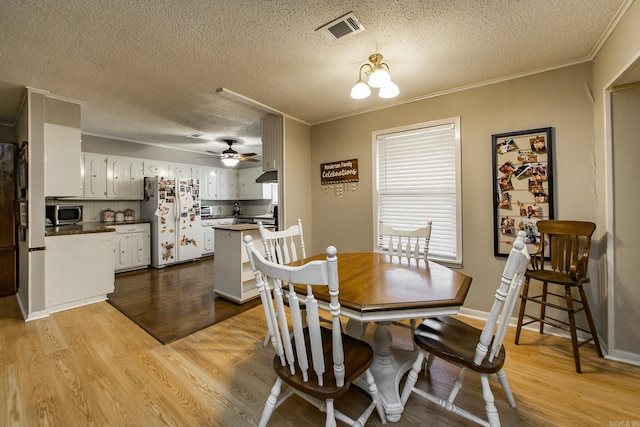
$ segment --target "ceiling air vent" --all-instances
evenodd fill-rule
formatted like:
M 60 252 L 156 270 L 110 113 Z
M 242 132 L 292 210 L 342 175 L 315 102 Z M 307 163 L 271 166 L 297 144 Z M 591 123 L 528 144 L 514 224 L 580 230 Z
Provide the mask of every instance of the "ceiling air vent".
M 204 137 L 204 134 L 197 132 L 193 132 L 186 135 L 186 136 L 190 138 L 200 138 Z
M 323 35 L 327 40 L 334 40 L 361 32 L 365 30 L 364 26 L 360 22 L 353 12 L 351 12 L 343 16 L 318 28 L 316 31 Z

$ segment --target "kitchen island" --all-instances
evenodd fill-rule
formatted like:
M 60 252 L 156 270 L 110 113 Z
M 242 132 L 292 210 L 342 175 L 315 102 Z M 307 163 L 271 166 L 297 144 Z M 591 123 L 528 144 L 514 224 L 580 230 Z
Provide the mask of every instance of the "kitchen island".
M 249 262 L 244 242 L 244 236 L 250 235 L 254 241 L 254 247 L 264 254 L 257 224 L 237 224 L 235 225 L 221 225 L 214 228 L 215 253 L 214 258 L 214 292 L 223 297 L 238 303 L 242 303 L 259 296 L 256 286 L 255 278 Z M 267 229 L 273 229 L 273 226 L 268 226 Z

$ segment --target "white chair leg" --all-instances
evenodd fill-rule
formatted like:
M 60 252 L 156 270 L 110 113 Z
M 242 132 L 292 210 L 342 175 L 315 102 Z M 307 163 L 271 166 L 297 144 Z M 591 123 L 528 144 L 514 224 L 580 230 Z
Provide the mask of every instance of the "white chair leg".
M 271 336 L 269 332 L 267 332 L 263 343 L 263 347 L 266 348 L 269 343 L 271 339 Z
M 412 392 L 413 389 L 417 381 L 419 372 L 421 371 L 423 362 L 425 355 L 423 351 L 419 350 L 418 356 L 414 362 L 411 369 L 408 374 L 402 393 L 401 398 L 401 404 L 404 406 Z
M 325 402 L 326 416 L 325 427 L 336 427 L 335 412 L 334 407 L 334 403 L 333 399 L 327 399 Z
M 457 396 L 462 386 L 462 382 L 467 369 L 468 368 L 462 368 L 459 373 L 454 383 L 451 391 L 447 401 L 450 404 L 452 404 Z M 452 410 L 448 406 L 447 409 Z
M 502 368 L 501 370 L 497 372 L 497 376 L 498 380 L 502 386 L 504 392 L 507 398 L 509 403 L 512 408 L 515 408 L 516 406 L 515 400 L 509 385 L 505 372 L 504 372 Z
M 427 362 L 425 366 L 425 373 L 427 373 L 431 368 L 435 359 L 435 357 L 433 354 L 429 354 L 428 359 L 427 357 Z
M 378 391 L 377 385 L 375 383 L 375 379 L 368 368 L 365 372 L 366 380 L 368 385 L 369 393 L 371 397 L 376 403 L 376 408 L 379 416 L 383 424 L 386 424 L 386 417 L 382 403 Z
M 480 379 L 482 387 L 482 391 L 483 397 L 485 401 L 485 406 L 487 417 L 490 427 L 500 427 L 500 422 L 497 409 L 494 401 L 494 397 L 491 391 L 489 382 L 489 378 L 487 374 L 481 374 Z
M 271 393 L 267 400 L 259 423 L 259 427 L 266 427 L 269 419 L 275 408 L 281 389 L 282 381 L 279 377 L 271 389 Z

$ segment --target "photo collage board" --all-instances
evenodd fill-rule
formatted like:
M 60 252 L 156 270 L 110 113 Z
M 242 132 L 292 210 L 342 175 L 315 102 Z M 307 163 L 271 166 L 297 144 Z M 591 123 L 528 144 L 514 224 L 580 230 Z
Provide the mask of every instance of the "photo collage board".
M 554 219 L 553 175 L 552 164 L 552 128 L 540 128 L 529 130 L 504 133 L 492 135 L 494 194 L 494 256 L 507 256 L 519 231 L 525 231 L 530 253 L 536 251 L 540 238 L 536 223 L 541 219 Z

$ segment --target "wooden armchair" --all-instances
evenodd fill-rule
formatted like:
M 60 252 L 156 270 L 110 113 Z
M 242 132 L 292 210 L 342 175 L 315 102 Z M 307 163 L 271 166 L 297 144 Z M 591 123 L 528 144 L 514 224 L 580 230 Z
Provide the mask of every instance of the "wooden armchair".
M 583 286 L 591 281 L 587 276 L 587 268 L 591 238 L 596 226 L 591 222 L 556 220 L 543 220 L 536 223 L 540 236 L 540 241 L 537 252 L 532 255 L 532 270 L 527 272 L 522 294 L 515 340 L 515 344 L 519 343 L 521 327 L 539 321 L 539 333 L 543 334 L 545 324 L 569 331 L 571 336 L 576 372 L 581 373 L 579 346 L 593 339 L 599 357 L 603 356 L 599 343 L 595 326 Z M 584 311 L 589 330 L 577 327 L 575 314 Z M 540 294 L 530 295 L 532 278 L 542 284 Z M 528 303 L 538 303 L 540 307 L 537 315 L 525 312 Z M 568 319 L 558 319 L 555 313 L 549 313 L 547 308 L 563 311 L 567 313 Z M 577 333 L 578 329 L 591 337 L 578 343 Z M 549 285 L 560 286 L 564 292 L 562 294 L 550 291 Z M 545 247 L 548 243 L 549 260 L 545 259 Z M 531 320 L 525 322 L 525 318 Z
M 386 421 L 383 407 L 379 398 L 377 386 L 369 368 L 373 360 L 373 348 L 364 341 L 342 334 L 340 322 L 340 314 L 337 252 L 335 247 L 327 247 L 327 260 L 310 262 L 302 266 L 294 267 L 269 262 L 254 248 L 251 236 L 245 236 L 246 248 L 261 299 L 273 345 L 276 352 L 272 363 L 277 379 L 266 402 L 259 425 L 266 426 L 275 409 L 294 393 L 326 413 L 326 426 L 335 426 L 338 419 L 352 426 L 363 426 L 375 408 L 384 425 Z M 354 381 L 361 375 L 365 376 L 371 402 L 355 420 L 336 408 L 333 401 L 344 395 Z M 318 304 L 312 292 L 315 287 L 327 287 L 330 296 L 331 329 L 321 327 L 318 312 Z M 294 290 L 294 284 L 307 286 L 307 295 L 299 296 Z M 306 308 L 307 323 L 303 323 L 301 309 L 302 302 Z M 288 302 L 290 317 L 285 314 L 285 298 Z M 281 395 L 281 388 L 284 382 L 289 388 Z
M 404 406 L 412 393 L 441 406 L 445 409 L 484 426 L 495 427 L 501 425 L 489 382 L 490 379 L 498 379 L 512 408 L 515 407 L 515 401 L 503 369 L 505 358 L 505 350 L 502 344 L 522 284 L 529 259 L 529 255 L 524 241 L 525 233 L 522 231 L 514 243 L 506 263 L 499 287 L 496 292 L 492 309 L 484 328 L 480 330 L 452 317 L 443 316 L 427 319 L 415 330 L 414 341 L 418 348 L 418 355 L 408 375 L 400 400 Z M 434 357 L 460 367 L 460 372 L 456 379 L 446 400 L 416 386 L 419 374 L 425 357 Z M 463 377 L 468 370 L 479 374 L 487 419 L 483 419 L 468 410 L 456 405 L 454 401 L 462 386 Z

